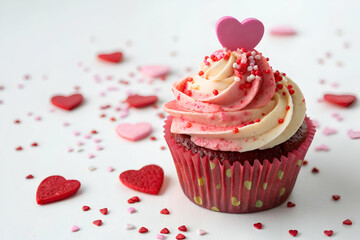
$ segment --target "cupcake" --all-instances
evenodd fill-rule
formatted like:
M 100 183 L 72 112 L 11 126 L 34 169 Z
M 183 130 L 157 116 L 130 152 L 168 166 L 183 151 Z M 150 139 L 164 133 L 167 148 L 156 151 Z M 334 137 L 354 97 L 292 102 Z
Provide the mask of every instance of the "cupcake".
M 202 60 L 199 71 L 176 82 L 172 88 L 176 100 L 165 103 L 164 109 L 169 115 L 165 123 L 165 138 L 171 152 L 181 186 L 185 195 L 194 203 L 204 208 L 219 212 L 238 213 L 257 212 L 275 207 L 283 203 L 291 193 L 306 154 L 315 133 L 315 127 L 306 114 L 305 100 L 299 87 L 284 73 L 273 69 L 269 64 L 269 59 L 254 48 L 261 39 L 264 31 L 262 23 L 255 19 L 247 19 L 240 23 L 232 17 L 224 17 L 217 22 L 217 34 L 223 49 L 217 50 Z M 232 41 L 232 34 L 236 40 Z

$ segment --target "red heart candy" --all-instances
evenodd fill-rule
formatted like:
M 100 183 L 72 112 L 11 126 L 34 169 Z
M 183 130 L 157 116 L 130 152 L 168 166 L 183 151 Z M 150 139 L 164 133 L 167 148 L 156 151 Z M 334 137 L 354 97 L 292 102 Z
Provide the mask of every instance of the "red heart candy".
M 79 181 L 75 180 L 66 180 L 64 177 L 56 175 L 54 176 L 50 176 L 46 178 L 42 181 L 38 187 L 36 195 L 36 200 L 38 204 L 45 204 L 61 200 L 69 197 L 73 195 L 77 192 L 81 185 Z
M 257 229 L 262 229 L 262 223 L 259 222 L 254 224 L 252 225 Z
M 352 221 L 349 219 L 347 219 L 343 221 L 343 224 L 346 225 L 352 225 Z
M 325 229 L 324 234 L 329 237 L 333 235 L 334 231 L 333 233 L 333 230 L 326 230 Z
M 158 97 L 156 96 L 148 96 L 134 95 L 130 95 L 132 96 L 128 96 L 128 97 L 126 100 L 128 104 L 132 107 L 139 108 L 145 107 L 154 104 L 158 99 Z
M 183 226 L 178 227 L 179 232 L 180 231 L 187 232 L 187 229 L 185 225 L 181 225 Z
M 82 208 L 83 211 L 87 211 L 91 209 L 89 208 L 91 207 L 84 205 Z
M 142 227 L 137 231 L 140 233 L 144 233 L 148 232 L 148 229 L 144 227 Z
M 357 99 L 356 96 L 352 95 L 346 95 L 328 94 L 324 94 L 324 100 L 330 103 L 335 104 L 339 106 L 346 107 L 348 107 Z
M 339 195 L 333 195 L 332 197 L 335 201 L 339 200 L 341 196 Z
M 106 208 L 101 209 L 99 210 L 103 215 L 107 215 L 108 211 L 108 209 Z
M 97 226 L 101 226 L 102 224 L 102 220 L 96 220 L 92 222 L 94 223 L 93 224 Z
M 295 204 L 291 202 L 287 202 L 287 207 L 290 208 L 297 206 Z
M 161 167 L 154 165 L 148 165 L 138 170 L 128 170 L 120 174 L 119 178 L 122 183 L 126 186 L 132 189 L 142 192 L 152 194 L 158 194 L 163 182 L 164 177 L 164 173 Z
M 289 230 L 289 234 L 294 237 L 297 236 L 298 232 L 298 230 Z
M 99 59 L 109 62 L 116 63 L 120 63 L 118 62 L 122 61 L 123 57 L 123 53 L 121 52 L 112 52 L 114 53 L 104 54 L 99 54 L 98 57 Z
M 176 239 L 179 240 L 186 239 L 186 236 L 180 233 L 176 236 Z
M 80 94 L 72 94 L 74 95 L 66 96 L 55 96 L 51 98 L 51 103 L 56 106 L 62 109 L 70 111 L 80 105 L 83 100 L 83 96 Z
M 230 16 L 227 16 L 220 18 L 216 24 L 216 32 L 218 39 L 222 46 L 227 48 L 233 52 L 239 48 L 244 48 L 249 51 L 249 50 L 253 50 L 263 37 L 264 31 L 264 25 L 258 20 L 254 18 L 248 18 L 240 22 L 235 18 Z
M 161 210 L 160 213 L 163 214 L 167 215 L 170 214 L 170 213 L 167 208 L 165 208 Z
M 160 232 L 162 234 L 169 234 L 170 232 L 167 228 L 163 228 Z

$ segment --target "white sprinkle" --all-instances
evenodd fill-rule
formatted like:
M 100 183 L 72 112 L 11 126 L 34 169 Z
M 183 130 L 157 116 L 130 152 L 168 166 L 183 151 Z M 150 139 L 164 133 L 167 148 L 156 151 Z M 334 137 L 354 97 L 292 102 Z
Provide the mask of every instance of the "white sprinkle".
M 239 65 L 237 63 L 233 63 L 233 68 L 237 68 Z
M 97 168 L 93 166 L 88 166 L 88 170 L 91 171 L 95 171 Z
M 260 60 L 261 58 L 261 56 L 260 55 L 256 55 L 255 58 L 256 60 Z
M 126 230 L 130 230 L 135 229 L 135 226 L 131 224 L 126 224 L 125 228 Z
M 254 58 L 253 56 L 252 56 L 251 56 L 248 58 L 250 61 L 255 59 Z
M 251 54 L 253 56 L 257 55 L 256 54 L 256 51 L 252 51 Z
M 247 59 L 245 58 L 241 60 L 241 63 L 246 64 L 247 63 Z
M 250 82 L 255 79 L 255 77 L 252 73 L 251 75 L 247 77 L 247 81 Z
M 254 65 L 253 68 L 256 72 L 258 69 L 258 65 Z
M 240 78 L 238 77 L 234 77 L 234 81 L 239 82 L 240 80 Z
M 256 76 L 255 79 L 259 81 L 261 80 L 261 77 L 260 76 Z
M 252 66 L 248 66 L 247 71 L 252 71 L 253 69 L 253 67 Z

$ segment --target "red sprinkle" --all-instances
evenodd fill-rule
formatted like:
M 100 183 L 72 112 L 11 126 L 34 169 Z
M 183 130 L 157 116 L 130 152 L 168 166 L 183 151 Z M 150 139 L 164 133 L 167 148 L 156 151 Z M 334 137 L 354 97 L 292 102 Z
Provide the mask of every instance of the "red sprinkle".
M 181 225 L 183 226 L 178 227 L 179 232 L 180 231 L 187 232 L 187 229 L 185 225 Z
M 137 231 L 140 233 L 144 233 L 148 232 L 148 229 L 144 227 L 142 227 Z
M 170 213 L 167 208 L 165 208 L 161 210 L 160 213 L 165 215 L 169 215 Z
M 214 89 L 216 90 L 213 90 L 213 93 L 215 96 L 218 95 L 218 90 Z
M 99 133 L 95 130 L 92 130 L 91 133 L 92 134 L 96 134 Z
M 14 150 L 19 151 L 23 150 L 24 149 L 20 146 L 19 146 Z
M 289 230 L 289 234 L 294 237 L 296 237 L 298 233 L 298 230 Z
M 289 201 L 288 203 L 287 201 L 287 207 L 290 208 L 291 208 L 296 206 L 297 205 L 293 203 Z
M 150 140 L 154 141 L 157 140 L 156 137 L 152 136 L 151 138 L 150 136 Z
M 34 177 L 34 176 L 30 174 L 26 176 L 26 179 L 33 179 Z
M 262 229 L 262 223 L 259 222 L 254 224 L 252 225 L 257 229 Z
M 192 125 L 189 121 L 186 125 L 186 128 L 190 128 Z
M 176 239 L 180 240 L 178 239 L 182 240 L 180 239 L 186 239 L 186 236 L 180 233 L 176 236 Z
M 313 168 L 312 171 L 312 173 L 319 173 L 319 170 L 317 168 Z
M 131 198 L 126 201 L 131 204 L 136 202 L 140 202 L 140 200 L 138 196 L 135 196 Z
M 102 220 L 96 220 L 92 222 L 94 223 L 93 224 L 97 226 L 101 226 L 102 224 Z
M 289 89 L 289 92 L 292 96 L 295 92 L 295 90 L 291 89 Z
M 343 221 L 343 224 L 346 225 L 352 225 L 352 221 L 349 219 L 347 219 Z
M 203 71 L 199 71 L 198 75 L 199 73 L 199 76 L 201 76 L 205 73 Z
M 193 80 L 193 78 L 189 77 L 188 76 L 187 81 L 192 82 Z
M 99 210 L 103 215 L 107 215 L 108 213 L 108 209 L 106 208 L 101 209 Z
M 161 150 L 165 150 L 167 148 L 165 146 L 161 146 L 160 148 Z
M 91 209 L 89 208 L 91 207 L 84 205 L 82 208 L 83 211 L 87 211 Z
M 185 93 L 185 94 L 189 96 L 192 96 L 192 92 L 189 90 L 187 90 L 183 92 Z
M 20 124 L 22 122 L 19 120 L 15 120 L 14 123 L 16 124 Z
M 265 71 L 264 69 L 264 73 L 268 74 L 272 71 L 270 69 L 266 69 Z
M 239 129 L 238 128 L 234 128 L 233 131 L 234 135 L 235 134 L 239 132 Z
M 278 118 L 278 123 L 281 124 L 284 122 L 284 119 L 280 118 L 279 120 Z
M 259 118 L 254 121 L 257 122 L 257 123 L 261 121 L 261 119 Z
M 39 145 L 35 142 L 30 145 L 33 147 L 37 147 Z
M 339 195 L 332 195 L 333 200 L 337 201 L 338 200 L 342 197 Z
M 329 237 L 333 235 L 334 231 L 333 233 L 333 230 L 326 230 L 325 229 L 324 234 Z
M 163 228 L 160 232 L 162 234 L 169 234 L 170 232 L 167 228 Z
M 303 165 L 307 165 L 308 163 L 308 161 L 304 160 L 303 163 Z
M 290 108 L 289 104 L 287 107 L 286 105 L 286 110 L 289 110 Z

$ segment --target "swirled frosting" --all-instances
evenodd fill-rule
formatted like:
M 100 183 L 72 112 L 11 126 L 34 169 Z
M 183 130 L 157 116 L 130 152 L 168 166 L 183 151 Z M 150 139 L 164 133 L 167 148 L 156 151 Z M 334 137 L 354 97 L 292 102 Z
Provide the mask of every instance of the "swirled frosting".
M 300 127 L 305 117 L 306 108 L 304 98 L 298 86 L 289 78 L 278 71 L 274 71 L 268 63 L 268 59 L 255 50 L 248 52 L 243 49 L 231 52 L 223 49 L 215 52 L 201 63 L 199 72 L 176 82 L 172 88 L 176 99 L 165 104 L 163 109 L 173 117 L 171 132 L 173 133 L 190 135 L 192 142 L 199 146 L 215 150 L 244 152 L 259 149 L 271 148 L 289 139 Z

